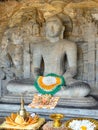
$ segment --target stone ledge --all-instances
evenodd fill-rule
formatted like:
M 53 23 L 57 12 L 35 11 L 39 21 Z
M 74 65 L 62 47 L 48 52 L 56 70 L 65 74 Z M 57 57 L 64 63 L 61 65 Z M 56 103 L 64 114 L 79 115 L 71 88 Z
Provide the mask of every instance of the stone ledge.
M 73 108 L 71 107 L 59 106 L 54 109 L 35 109 L 29 108 L 26 104 L 25 106 L 26 110 L 31 113 L 33 113 L 33 112 L 38 114 L 42 117 L 45 117 L 48 121 L 49 119 L 49 115 L 53 113 L 60 113 L 64 114 L 65 118 L 65 120 L 75 117 L 86 117 L 91 118 L 98 119 L 98 106 L 95 108 L 90 109 L 92 108 L 77 108 L 73 107 Z M 20 106 L 21 105 L 13 104 L 4 104 L 0 103 L 0 116 L 3 117 L 10 115 L 10 113 L 15 112 L 17 112 L 19 110 Z
M 82 97 L 74 98 L 76 97 L 72 98 L 60 98 L 58 104 L 58 106 L 64 107 L 62 106 L 66 107 L 64 106 L 68 107 L 66 106 L 73 107 L 71 106 L 77 107 L 81 107 L 85 108 L 88 107 L 92 108 L 93 106 L 93 108 L 97 106 L 98 106 L 98 101 L 94 100 L 96 99 L 90 96 L 88 97 Z M 5 95 L 7 96 L 3 96 L 1 99 L 2 102 L 7 103 L 13 104 L 16 103 L 16 104 L 19 103 L 20 105 L 20 100 L 21 96 L 19 96 L 15 95 L 17 96 L 13 95 L 15 96 L 9 95 Z M 34 95 L 29 96 L 31 95 L 27 96 L 25 94 L 24 101 L 25 99 L 25 104 L 28 104 L 32 102 L 33 96 Z

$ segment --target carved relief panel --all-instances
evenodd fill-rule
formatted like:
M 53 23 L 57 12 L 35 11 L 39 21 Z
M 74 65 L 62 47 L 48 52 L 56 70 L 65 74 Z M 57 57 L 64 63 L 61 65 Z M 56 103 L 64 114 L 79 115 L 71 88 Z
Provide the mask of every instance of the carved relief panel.
M 81 7 L 83 3 L 82 2 L 80 8 L 75 0 L 73 4 L 68 1 L 57 1 L 53 0 L 55 1 L 36 1 L 35 3 L 30 2 L 18 3 L 16 2 L 13 4 L 15 8 L 9 16 L 9 18 L 8 22 L 5 27 L 6 29 L 2 35 L 1 45 L 0 50 L 1 48 L 0 61 L 0 75 L 2 75 L 1 79 L 6 80 L 7 82 L 12 79 L 20 79 L 33 78 L 33 70 L 32 55 L 34 47 L 35 44 L 40 43 L 45 40 L 45 20 L 49 17 L 56 14 L 59 14 L 59 17 L 64 20 L 65 30 L 64 35 L 63 37 L 70 40 L 75 41 L 78 46 L 78 71 L 77 78 L 89 82 L 92 87 L 97 87 L 98 82 L 97 69 L 97 52 L 98 46 L 97 48 L 98 38 L 98 29 L 97 20 L 98 22 L 97 16 L 98 10 L 92 9 L 91 8 L 86 10 L 84 10 L 86 9 Z M 7 93 L 7 89 L 5 93 L 5 84 L 2 82 L 0 86 L 4 94 Z M 14 5 L 16 4 L 17 6 Z

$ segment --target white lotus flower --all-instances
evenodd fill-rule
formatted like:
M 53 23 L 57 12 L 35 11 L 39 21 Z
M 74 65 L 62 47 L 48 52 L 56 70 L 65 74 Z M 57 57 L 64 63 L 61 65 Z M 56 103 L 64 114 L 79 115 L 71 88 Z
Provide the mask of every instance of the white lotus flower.
M 68 127 L 72 129 L 73 130 L 95 130 L 93 129 L 97 126 L 95 124 L 90 121 L 86 119 L 87 120 L 74 120 L 70 122 Z

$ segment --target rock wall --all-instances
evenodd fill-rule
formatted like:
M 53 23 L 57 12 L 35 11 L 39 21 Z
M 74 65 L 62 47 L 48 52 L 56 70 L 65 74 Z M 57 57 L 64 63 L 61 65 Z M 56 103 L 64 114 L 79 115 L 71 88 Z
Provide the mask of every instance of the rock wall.
M 27 0 L 23 0 L 18 2 L 16 1 L 0 2 L 0 13 L 2 10 L 0 21 L 0 51 L 0 68 L 1 78 L 8 81 L 12 79 L 19 78 L 17 79 L 29 78 L 33 78 L 33 74 L 32 70 L 33 66 L 32 59 L 32 54 L 34 47 L 34 45 L 38 42 L 42 42 L 45 38 L 45 28 L 44 30 L 45 21 L 47 18 L 55 14 L 59 14 L 60 18 L 64 20 L 64 24 L 66 29 L 64 34 L 64 38 L 74 41 L 77 44 L 78 48 L 78 72 L 76 78 L 79 79 L 86 81 L 90 84 L 93 89 L 97 88 L 98 90 L 98 73 L 97 75 L 98 69 L 98 8 L 98 2 L 96 1 L 89 1 L 89 4 L 84 1 L 75 1 L 71 2 L 62 0 L 44 1 L 40 0 L 40 1 L 36 0 L 35 2 L 31 0 L 25 1 Z M 1 85 L 1 89 L 5 94 L 4 89 L 4 85 L 2 81 Z M 1 96 L 2 98 L 2 93 Z

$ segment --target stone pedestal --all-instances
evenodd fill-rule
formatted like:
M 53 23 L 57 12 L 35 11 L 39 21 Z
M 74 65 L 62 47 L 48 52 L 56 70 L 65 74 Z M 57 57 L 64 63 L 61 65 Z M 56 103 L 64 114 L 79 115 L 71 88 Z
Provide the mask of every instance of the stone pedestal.
M 72 118 L 78 117 L 82 117 L 98 119 L 98 106 L 94 107 L 86 108 L 81 108 L 77 107 L 79 108 L 71 107 L 67 107 L 63 105 L 57 106 L 56 105 L 55 109 L 37 109 L 29 108 L 25 103 L 25 109 L 30 113 L 36 113 L 42 117 L 43 117 L 47 120 L 49 121 L 50 120 L 49 115 L 53 114 L 54 113 L 59 113 L 64 114 L 64 121 L 67 120 L 71 119 Z M 18 111 L 20 107 L 20 104 L 14 104 L 10 103 L 12 104 L 8 103 L 9 104 L 0 103 L 0 116 L 3 117 L 8 116 L 12 113 L 14 113 Z
M 65 127 L 64 124 L 64 123 L 61 125 L 62 126 L 57 128 L 53 127 L 53 121 L 50 121 L 46 123 L 42 128 L 42 130 L 67 130 L 69 129 Z

